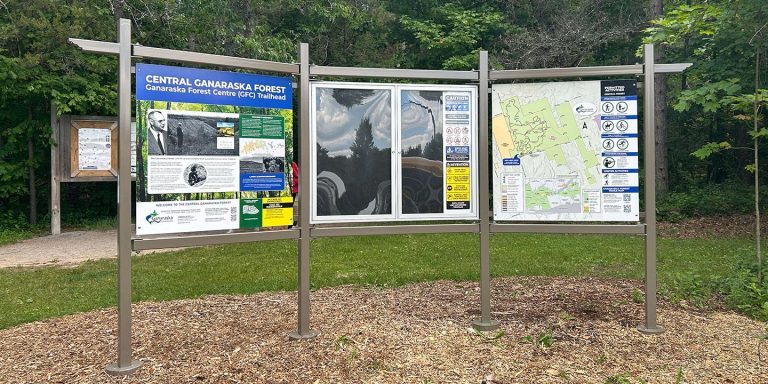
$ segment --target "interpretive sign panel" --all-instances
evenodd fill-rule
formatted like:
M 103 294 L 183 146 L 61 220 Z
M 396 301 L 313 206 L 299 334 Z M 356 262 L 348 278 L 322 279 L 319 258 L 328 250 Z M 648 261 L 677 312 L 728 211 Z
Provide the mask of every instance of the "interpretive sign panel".
M 264 213 L 264 206 L 274 210 L 274 199 L 291 209 L 293 202 L 285 182 L 292 152 L 287 155 L 285 136 L 292 133 L 291 79 L 238 73 L 142 64 L 136 66 L 137 106 L 137 184 L 136 229 L 138 235 L 199 231 L 224 230 L 292 225 L 292 216 Z
M 464 219 L 476 219 L 477 186 L 475 173 L 477 136 L 476 87 L 437 85 L 391 85 L 387 84 L 319 82 L 312 87 L 312 123 L 314 180 L 312 186 L 313 211 L 312 222 L 323 222 Z
M 638 157 L 637 85 L 634 80 L 595 81 L 493 85 L 492 102 L 494 220 L 539 221 L 639 221 L 639 180 Z

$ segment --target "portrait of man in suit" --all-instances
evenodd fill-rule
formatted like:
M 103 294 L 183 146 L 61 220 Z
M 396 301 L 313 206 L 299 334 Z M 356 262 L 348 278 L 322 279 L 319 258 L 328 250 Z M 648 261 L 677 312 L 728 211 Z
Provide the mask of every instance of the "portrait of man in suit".
M 156 110 L 152 110 L 147 113 L 148 128 L 148 155 L 167 155 L 172 151 L 170 147 L 171 143 L 167 125 L 168 124 L 166 115 L 162 111 Z

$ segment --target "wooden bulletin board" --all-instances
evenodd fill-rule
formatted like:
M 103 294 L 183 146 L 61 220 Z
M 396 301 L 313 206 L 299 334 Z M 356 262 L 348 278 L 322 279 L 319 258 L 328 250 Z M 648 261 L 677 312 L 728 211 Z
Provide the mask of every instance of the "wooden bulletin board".
M 118 145 L 117 121 L 93 120 L 70 120 L 70 177 L 117 177 L 118 155 L 117 151 Z
M 119 131 L 116 117 L 108 116 L 83 116 L 63 115 L 58 118 L 58 132 L 53 134 L 57 139 L 57 169 L 51 169 L 58 174 L 60 182 L 77 182 L 116 181 L 118 173 L 118 153 Z M 88 153 L 81 153 L 81 149 L 85 149 Z M 96 148 L 100 148 L 97 152 Z

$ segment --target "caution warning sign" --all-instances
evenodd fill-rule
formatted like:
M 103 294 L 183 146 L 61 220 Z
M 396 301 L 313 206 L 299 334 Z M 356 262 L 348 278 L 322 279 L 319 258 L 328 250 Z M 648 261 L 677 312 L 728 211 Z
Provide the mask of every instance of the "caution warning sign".
M 463 210 L 470 209 L 471 192 L 470 181 L 470 162 L 446 162 L 446 210 Z
M 262 225 L 265 227 L 288 226 L 293 225 L 293 197 L 287 197 L 262 198 Z

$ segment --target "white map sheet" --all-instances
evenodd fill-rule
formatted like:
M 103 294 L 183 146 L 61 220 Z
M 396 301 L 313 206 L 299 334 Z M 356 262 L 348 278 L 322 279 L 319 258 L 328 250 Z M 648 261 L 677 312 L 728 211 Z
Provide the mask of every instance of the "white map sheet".
M 492 102 L 493 118 L 492 123 L 494 195 L 494 220 L 537 221 L 637 221 L 639 217 L 637 158 L 637 108 L 636 91 L 631 87 L 623 88 L 627 81 L 586 81 L 571 82 L 494 85 Z M 619 98 L 609 91 L 620 84 Z

